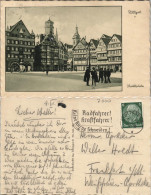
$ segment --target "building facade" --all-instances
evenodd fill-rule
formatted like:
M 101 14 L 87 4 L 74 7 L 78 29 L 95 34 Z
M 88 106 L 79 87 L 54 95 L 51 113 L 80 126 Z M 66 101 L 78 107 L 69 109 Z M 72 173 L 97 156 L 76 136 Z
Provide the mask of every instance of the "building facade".
M 67 70 L 71 70 L 72 72 L 73 68 L 73 45 L 67 44 L 65 44 L 65 46 L 67 50 L 68 59 L 67 64 Z
M 29 71 L 34 69 L 34 65 L 35 45 L 35 36 L 32 30 L 32 33 L 30 33 L 25 25 L 21 19 L 20 21 L 15 24 L 15 25 L 8 27 L 7 28 L 5 36 L 6 50 L 5 54 L 6 64 L 6 71 L 21 71 L 19 70 L 25 71 Z
M 90 63 L 92 69 L 94 67 L 97 68 L 97 64 L 98 66 L 97 61 L 97 55 L 96 51 L 98 44 L 98 40 L 92 39 L 91 39 L 89 43 L 89 48 L 87 48 L 91 51 L 87 51 L 90 53 Z
M 107 35 L 103 34 L 99 41 L 97 49 L 97 62 L 99 70 L 101 68 L 108 68 L 108 45 L 111 39 L 111 37 Z
M 82 38 L 73 48 L 73 70 L 80 71 L 85 71 L 88 64 L 88 45 L 85 39 L 86 38 Z
M 104 68 L 108 68 L 112 70 L 113 71 L 122 71 L 122 36 L 120 35 L 115 34 L 111 37 L 107 35 L 103 34 L 99 40 L 92 39 L 87 44 L 86 39 L 87 38 L 82 38 L 73 48 L 73 70 L 81 71 L 85 71 L 87 66 L 90 66 L 91 70 L 94 66 L 97 69 Z
M 61 41 L 58 42 L 59 48 L 59 64 L 58 71 L 66 71 L 67 69 L 68 54 L 67 48 L 65 46 Z
M 113 70 L 114 71 L 122 71 L 122 36 L 120 35 L 114 34 L 111 39 L 108 45 L 108 64 L 109 68 Z
M 45 34 L 37 35 L 36 38 L 37 44 L 36 42 L 35 55 L 35 70 L 39 71 L 43 71 L 47 70 L 52 71 L 62 71 L 67 70 L 67 66 L 68 56 L 67 50 L 64 44 L 60 41 L 58 41 L 58 33 L 56 28 L 56 33 L 54 36 L 54 24 L 49 18 L 49 20 L 45 22 Z
M 54 34 L 54 28 L 53 24 L 54 24 L 49 18 L 49 20 L 45 22 L 45 34 L 37 35 L 36 38 L 37 41 L 35 51 L 35 64 L 34 69 L 40 71 L 46 71 L 44 70 L 54 71 L 58 70 L 59 66 L 59 48 L 58 43 Z

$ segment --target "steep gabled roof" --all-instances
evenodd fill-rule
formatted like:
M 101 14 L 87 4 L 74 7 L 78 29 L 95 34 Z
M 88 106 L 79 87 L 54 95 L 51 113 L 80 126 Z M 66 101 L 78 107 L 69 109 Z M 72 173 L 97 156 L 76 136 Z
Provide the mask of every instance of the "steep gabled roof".
M 97 48 L 99 41 L 94 39 L 89 40 L 92 41 L 95 47 Z
M 87 44 L 87 43 L 84 37 L 73 47 L 73 51 L 74 50 L 76 46 L 80 43 L 82 43 L 86 48 Z
M 111 39 L 112 38 L 101 38 L 105 44 L 107 46 Z
M 103 38 L 111 39 L 111 37 L 105 34 L 104 34 L 100 37 Z
M 122 36 L 117 34 L 112 35 L 115 36 L 119 39 L 120 42 L 122 42 Z
M 14 25 L 10 27 L 10 32 L 12 32 L 21 22 L 23 26 L 24 25 L 25 28 L 29 34 L 30 34 L 30 33 L 26 27 L 22 20 L 19 21 Z
M 49 35 L 45 35 L 44 39 L 42 40 L 40 44 L 45 43 L 43 42 L 47 41 L 53 44 L 53 45 L 57 45 L 57 43 L 54 37 Z
M 87 43 L 84 37 L 83 37 L 80 42 L 85 46 L 87 45 Z

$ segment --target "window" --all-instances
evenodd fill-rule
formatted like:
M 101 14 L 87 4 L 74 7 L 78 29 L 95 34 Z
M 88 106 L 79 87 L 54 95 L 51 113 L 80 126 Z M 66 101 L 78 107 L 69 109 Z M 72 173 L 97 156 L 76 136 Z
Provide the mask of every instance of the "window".
M 34 42 L 32 42 L 33 47 L 34 46 Z
M 18 44 L 18 41 L 15 41 L 15 44 Z
M 7 50 L 10 50 L 10 47 L 7 47 Z
M 30 55 L 28 55 L 28 58 L 30 58 Z
M 30 49 L 28 49 L 28 52 L 30 52 Z
M 10 54 L 8 54 L 8 58 L 10 58 Z
M 25 48 L 25 53 L 27 50 L 27 48 Z
M 14 51 L 14 47 L 12 47 L 11 50 Z
M 27 58 L 26 54 L 25 56 L 24 54 L 24 58 Z
M 14 58 L 14 54 L 11 54 L 11 58 Z
M 31 45 L 30 41 L 29 43 L 28 41 L 28 45 Z
M 18 58 L 17 54 L 16 56 L 15 54 L 15 58 Z
M 21 46 L 23 43 L 23 41 L 20 41 Z
M 14 40 L 12 40 L 12 44 L 14 44 Z
M 18 50 L 17 46 L 15 50 L 18 51 Z
M 24 44 L 27 45 L 27 42 L 25 40 Z
M 10 40 L 7 40 L 7 43 L 10 43 Z

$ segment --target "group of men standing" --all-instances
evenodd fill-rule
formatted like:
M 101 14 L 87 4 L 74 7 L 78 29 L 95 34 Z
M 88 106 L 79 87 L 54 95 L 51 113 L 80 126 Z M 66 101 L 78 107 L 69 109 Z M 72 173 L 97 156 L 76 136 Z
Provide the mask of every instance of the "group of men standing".
M 101 80 L 101 83 L 111 83 L 110 77 L 111 75 L 111 71 L 108 67 L 108 69 L 104 68 L 105 69 L 101 68 L 99 70 L 99 79 L 97 73 L 97 72 L 93 66 L 92 71 L 90 71 L 89 66 L 85 72 L 84 79 L 84 80 L 87 84 L 88 87 L 89 85 L 90 75 L 91 73 L 92 79 L 92 86 L 95 85 L 96 87 L 96 82 L 100 82 Z

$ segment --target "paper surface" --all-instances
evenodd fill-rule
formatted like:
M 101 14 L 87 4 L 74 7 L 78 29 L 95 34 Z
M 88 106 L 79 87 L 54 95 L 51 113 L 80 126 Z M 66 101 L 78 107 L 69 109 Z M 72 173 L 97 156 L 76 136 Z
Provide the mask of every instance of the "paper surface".
M 74 2 L 70 1 L 2 1 L 0 5 L 1 7 L 1 124 L 1 179 L 0 194 L 5 195 L 93 195 L 101 194 L 106 195 L 150 195 L 151 189 L 151 175 L 150 140 L 151 136 L 150 109 L 150 53 L 149 30 L 149 1 L 78 1 Z M 36 7 L 45 10 L 50 7 L 65 7 L 64 14 L 60 17 L 68 19 L 68 12 L 65 12 L 67 7 L 71 7 L 74 14 L 74 7 L 82 7 L 83 14 L 87 12 L 87 7 L 92 7 L 93 13 L 93 17 L 98 14 L 94 12 L 93 8 L 114 7 L 121 7 L 121 14 L 119 19 L 121 23 L 122 49 L 122 72 L 111 73 L 111 83 L 97 83 L 96 87 L 92 86 L 92 78 L 90 78 L 90 86 L 86 86 L 85 82 L 83 82 L 85 71 L 61 72 L 49 72 L 48 76 L 45 72 L 11 72 L 6 70 L 6 56 L 7 52 L 5 31 L 7 27 L 6 24 L 11 21 L 15 14 L 18 18 L 22 17 Z M 83 26 L 86 22 L 90 25 L 88 35 L 92 38 L 95 33 L 93 29 L 99 24 L 99 20 L 106 21 L 102 18 L 96 17 L 95 24 L 89 22 L 86 17 Z M 114 25 L 110 21 L 105 24 L 111 32 Z M 33 13 L 33 17 L 29 18 L 29 24 L 37 20 Z M 12 10 L 18 10 L 23 7 L 28 9 L 14 13 Z M 42 21 L 42 17 L 38 18 L 37 27 Z M 109 19 L 114 18 L 114 14 L 106 16 Z M 61 89 L 57 83 L 61 77 Z M 55 16 L 50 13 L 56 23 Z M 81 24 L 83 20 L 86 15 L 81 18 Z M 74 15 L 73 20 L 79 17 Z M 102 36 L 98 32 L 99 39 Z M 61 33 L 65 31 L 63 27 Z M 82 14 L 80 10 L 78 15 Z M 115 84 L 114 81 L 120 82 Z M 35 11 L 35 15 L 39 12 Z M 19 13 L 23 15 L 16 15 Z
M 2 173 L 2 189 L 1 194 L 76 194 L 80 195 L 95 194 L 150 194 L 150 113 L 148 106 L 150 101 L 149 98 L 143 99 L 136 99 L 132 98 L 122 99 L 89 99 L 57 99 L 35 98 L 31 99 L 21 98 L 7 98 L 2 100 L 2 154 L 1 152 L 2 163 L 1 167 Z M 131 127 L 125 130 L 122 126 L 123 121 L 122 116 L 122 105 L 127 103 L 129 106 L 124 113 L 124 116 L 129 123 L 133 124 L 133 132 Z M 141 111 L 142 117 L 141 123 L 144 124 L 142 128 L 135 127 L 138 121 L 137 116 L 139 116 L 139 107 L 135 106 L 138 102 L 143 110 Z M 133 123 L 127 119 L 130 115 Z

